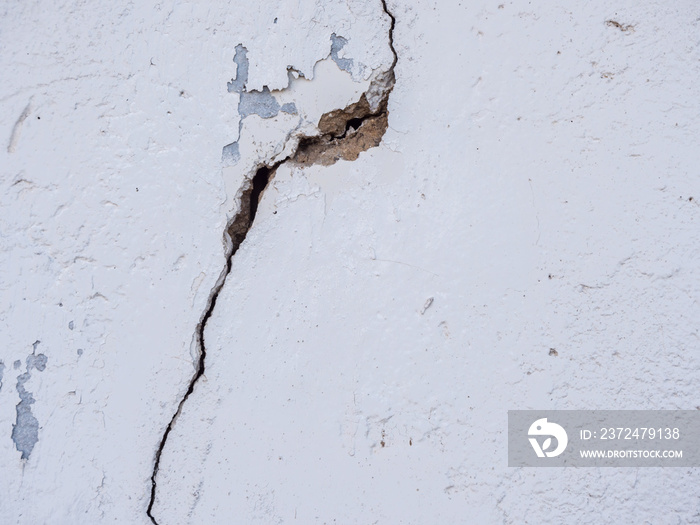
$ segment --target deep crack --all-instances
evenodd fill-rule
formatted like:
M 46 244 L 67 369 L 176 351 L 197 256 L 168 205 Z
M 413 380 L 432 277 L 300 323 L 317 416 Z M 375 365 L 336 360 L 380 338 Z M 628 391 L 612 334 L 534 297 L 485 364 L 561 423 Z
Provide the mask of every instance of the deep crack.
M 317 125 L 322 135 L 300 138 L 296 149 L 293 154 L 270 166 L 264 165 L 258 167 L 241 192 L 239 212 L 227 224 L 224 236 L 226 264 L 210 293 L 205 310 L 196 328 L 196 343 L 200 353 L 197 367 L 186 392 L 166 428 L 156 452 L 153 471 L 151 478 L 152 485 L 147 514 L 154 525 L 159 525 L 152 514 L 157 488 L 157 478 L 162 453 L 170 433 L 194 387 L 205 371 L 206 348 L 204 342 L 204 330 L 213 312 L 220 292 L 231 270 L 233 258 L 245 239 L 253 224 L 263 192 L 273 178 L 278 167 L 288 162 L 298 165 L 330 165 L 341 159 L 352 161 L 362 152 L 379 145 L 388 127 L 388 100 L 395 83 L 394 69 L 398 60 L 398 55 L 394 47 L 393 36 L 396 20 L 393 14 L 389 11 L 385 0 L 381 0 L 383 10 L 391 20 L 388 38 L 393 57 L 391 67 L 370 85 L 369 91 L 378 89 L 384 92 L 375 112 L 371 110 L 366 94 L 362 95 L 359 101 L 341 110 L 335 110 L 323 115 Z

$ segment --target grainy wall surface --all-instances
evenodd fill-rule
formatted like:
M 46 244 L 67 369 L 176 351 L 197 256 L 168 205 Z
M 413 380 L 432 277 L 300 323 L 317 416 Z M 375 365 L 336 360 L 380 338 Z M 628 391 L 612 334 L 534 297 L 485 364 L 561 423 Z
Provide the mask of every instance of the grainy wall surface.
M 700 523 L 697 469 L 527 469 L 507 468 L 507 411 L 514 409 L 696 409 L 699 385 L 700 127 L 700 8 L 692 2 L 360 1 L 292 1 L 114 5 L 60 1 L 0 4 L 0 431 L 0 524 L 199 523 Z M 289 159 L 311 138 L 328 144 L 348 138 L 369 148 L 352 161 L 304 163 Z M 272 171 L 241 244 L 234 250 L 225 236 L 266 165 Z M 369 110 L 323 138 L 318 122 L 361 100 L 364 93 Z M 389 115 L 385 133 L 369 127 Z

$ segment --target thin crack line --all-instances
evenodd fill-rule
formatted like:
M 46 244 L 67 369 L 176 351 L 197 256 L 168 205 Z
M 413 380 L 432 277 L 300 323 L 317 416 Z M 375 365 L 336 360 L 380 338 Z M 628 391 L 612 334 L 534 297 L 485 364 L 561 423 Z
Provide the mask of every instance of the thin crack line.
M 398 55 L 394 46 L 394 39 L 393 41 L 395 27 L 396 23 L 396 19 L 392 12 L 388 9 L 386 0 L 381 0 L 382 5 L 384 12 L 388 15 L 391 20 L 390 28 L 388 34 L 389 46 L 392 52 L 394 58 L 391 66 L 389 70 L 393 73 L 396 65 L 398 61 Z
M 159 525 L 152 513 L 155 502 L 157 486 L 156 480 L 159 470 L 161 457 L 170 433 L 183 410 L 184 404 L 193 392 L 197 382 L 205 373 L 206 348 L 204 342 L 204 334 L 207 323 L 213 313 L 219 295 L 231 271 L 233 258 L 245 239 L 253 224 L 262 194 L 273 178 L 278 167 L 287 162 L 304 164 L 303 155 L 314 146 L 328 146 L 335 147 L 347 139 L 351 139 L 358 134 L 365 124 L 388 116 L 388 100 L 395 83 L 394 69 L 398 61 L 398 55 L 394 46 L 393 37 L 396 21 L 395 17 L 388 9 L 386 0 L 381 0 L 383 10 L 391 20 L 388 38 L 393 57 L 392 66 L 387 70 L 388 78 L 384 94 L 376 112 L 368 111 L 358 116 L 350 114 L 344 124 L 344 131 L 341 136 L 300 137 L 294 152 L 271 166 L 263 165 L 257 168 L 254 175 L 240 192 L 240 208 L 236 215 L 227 224 L 224 234 L 226 264 L 210 293 L 205 310 L 196 328 L 196 341 L 199 352 L 197 367 L 186 392 L 166 428 L 156 452 L 153 471 L 151 478 L 151 491 L 147 514 L 153 524 Z M 376 144 L 367 146 L 362 151 L 378 145 L 387 129 L 388 120 L 381 128 L 371 129 L 369 133 L 381 133 Z

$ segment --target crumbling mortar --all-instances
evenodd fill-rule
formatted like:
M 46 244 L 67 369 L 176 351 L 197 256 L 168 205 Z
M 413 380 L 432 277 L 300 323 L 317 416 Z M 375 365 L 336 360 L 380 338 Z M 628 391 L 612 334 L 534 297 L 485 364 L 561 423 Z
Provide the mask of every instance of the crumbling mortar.
M 305 136 L 296 138 L 297 143 L 293 153 L 271 165 L 263 164 L 250 171 L 255 175 L 247 178 L 245 184 L 238 192 L 240 205 L 237 213 L 227 224 L 224 234 L 225 266 L 211 291 L 204 311 L 196 328 L 196 343 L 199 353 L 196 369 L 187 390 L 165 430 L 155 455 L 154 466 L 151 478 L 151 492 L 147 513 L 153 524 L 159 525 L 152 513 L 157 489 L 157 478 L 162 454 L 169 435 L 181 413 L 185 403 L 194 390 L 196 383 L 205 373 L 206 348 L 204 341 L 204 330 L 215 308 L 218 297 L 231 271 L 233 258 L 245 239 L 253 224 L 262 195 L 273 178 L 278 167 L 288 162 L 293 165 L 306 166 L 314 164 L 330 165 L 341 159 L 352 161 L 362 152 L 379 145 L 388 126 L 388 101 L 395 83 L 394 69 L 398 59 L 393 40 L 396 19 L 387 6 L 386 0 L 381 0 L 383 10 L 391 20 L 388 38 L 393 60 L 389 69 L 372 81 L 367 91 L 357 102 L 341 110 L 335 110 L 323 115 L 318 124 L 320 135 L 311 137 Z M 377 108 L 373 111 L 366 95 L 383 93 Z

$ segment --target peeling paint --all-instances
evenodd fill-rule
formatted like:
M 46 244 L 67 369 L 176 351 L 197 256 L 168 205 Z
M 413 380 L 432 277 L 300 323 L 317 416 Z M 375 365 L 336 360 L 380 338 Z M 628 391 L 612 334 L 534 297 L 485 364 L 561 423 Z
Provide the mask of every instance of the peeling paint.
M 262 91 L 241 92 L 238 110 L 242 120 L 254 113 L 263 118 L 271 118 L 277 115 L 280 109 L 280 105 L 272 95 L 268 87 L 266 85 Z
M 21 452 L 22 459 L 28 459 L 35 445 L 38 441 L 38 436 L 39 424 L 31 409 L 31 405 L 36 402 L 31 392 L 27 391 L 24 385 L 31 379 L 31 371 L 35 369 L 41 372 L 46 368 L 46 364 L 48 359 L 46 355 L 42 354 L 35 355 L 31 353 L 26 360 L 26 372 L 18 377 L 16 387 L 21 401 L 17 404 L 16 409 L 17 415 L 11 436 L 17 450 Z M 33 346 L 36 348 L 38 342 Z
M 295 103 L 291 102 L 287 103 L 286 103 L 281 106 L 280 111 L 281 111 L 288 114 L 294 115 L 298 114 L 298 111 Z
M 249 70 L 249 62 L 247 56 L 247 49 L 239 43 L 236 48 L 233 60 L 237 67 L 236 77 L 227 83 L 228 91 L 232 93 L 240 93 L 238 109 L 241 121 L 250 115 L 256 114 L 263 118 L 270 118 L 276 116 L 280 110 L 280 105 L 272 95 L 268 87 L 264 86 L 262 91 L 246 91 L 246 84 L 248 80 Z
M 222 163 L 226 166 L 232 165 L 236 163 L 240 160 L 240 148 L 237 141 L 232 143 L 225 146 L 222 151 Z
M 249 70 L 249 62 L 247 58 L 247 49 L 242 45 L 240 44 L 235 47 L 235 54 L 233 60 L 237 67 L 236 77 L 227 84 L 228 90 L 230 92 L 242 93 L 245 89 L 245 85 L 248 80 Z
M 348 40 L 341 36 L 337 36 L 334 32 L 331 36 L 331 58 L 338 66 L 342 70 L 352 73 L 353 61 L 352 59 L 344 58 L 340 58 L 339 53 L 346 44 L 347 44 Z

